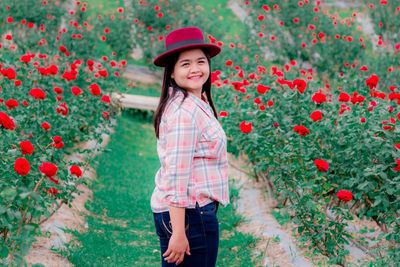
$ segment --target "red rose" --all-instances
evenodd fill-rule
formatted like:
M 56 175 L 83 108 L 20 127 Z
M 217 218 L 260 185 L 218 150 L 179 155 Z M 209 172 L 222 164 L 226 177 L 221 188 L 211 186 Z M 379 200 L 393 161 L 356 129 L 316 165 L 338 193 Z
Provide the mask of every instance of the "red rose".
M 46 94 L 45 93 L 42 89 L 38 88 L 34 88 L 30 90 L 29 95 L 30 95 L 36 99 L 44 99 L 46 98 Z
M 58 72 L 58 67 L 55 65 L 50 65 L 47 69 L 47 73 L 52 75 L 56 75 Z
M 58 87 L 54 87 L 54 92 L 57 94 L 61 94 L 63 92 L 62 88 Z
M 22 55 L 20 59 L 21 62 L 28 63 L 30 62 L 32 58 L 29 54 L 24 54 L 26 55 Z
M 318 93 L 314 93 L 312 97 L 312 101 L 317 104 L 321 104 L 325 102 L 326 102 L 326 98 L 325 94 L 324 94 L 320 92 L 316 92 Z
M 73 70 L 71 71 L 65 71 L 62 76 L 62 78 L 66 79 L 68 81 L 75 80 L 76 78 L 77 72 Z
M 77 176 L 78 178 L 82 176 L 82 171 L 79 166 L 75 165 L 72 165 L 70 168 L 70 173 Z
M 31 155 L 33 153 L 34 149 L 33 145 L 31 143 L 29 140 L 25 140 L 27 141 L 22 141 L 20 142 L 20 146 L 22 154 L 26 155 L 27 154 Z
M 40 172 L 41 172 L 47 176 L 50 177 L 54 176 L 57 172 L 58 169 L 56 165 L 50 162 L 44 162 L 39 167 Z
M 258 90 L 256 91 L 260 94 L 266 94 L 264 93 L 270 90 L 270 87 L 262 84 L 259 84 L 256 89 Z
M 94 65 L 94 61 L 90 59 L 87 60 L 87 65 L 89 66 L 93 66 Z
M 107 111 L 103 111 L 102 113 L 102 117 L 107 120 L 110 118 L 109 113 Z
M 17 101 L 14 99 L 10 99 L 5 102 L 7 103 L 5 103 L 8 109 L 11 110 L 18 106 L 19 105 Z
M 15 129 L 15 125 L 13 119 L 10 117 L 5 113 L 0 111 L 0 125 L 6 129 L 10 130 L 14 130 Z
M 353 196 L 351 191 L 347 190 L 340 189 L 337 193 L 336 196 L 341 200 L 345 202 L 347 202 L 353 199 Z
M 101 101 L 105 102 L 106 103 L 110 103 L 110 97 L 108 95 L 104 95 L 101 97 Z
M 98 84 L 94 83 L 89 86 L 91 93 L 95 96 L 99 96 L 101 94 L 101 90 Z
M 14 80 L 16 77 L 16 71 L 12 68 L 9 68 L 5 69 L 1 69 L 1 73 L 10 80 Z
M 69 111 L 67 104 L 65 102 L 61 104 L 56 108 L 56 112 L 63 115 L 63 116 L 67 116 Z
M 63 45 L 62 45 L 60 46 L 59 47 L 59 51 L 63 53 L 67 52 L 67 48 Z
M 26 176 L 29 173 L 30 169 L 30 163 L 24 158 L 19 158 L 15 161 L 14 165 L 14 169 L 17 173 L 18 174 L 22 176 Z
M 399 172 L 400 170 L 400 159 L 397 159 L 396 162 L 397 166 L 393 169 L 394 171 Z
M 365 97 L 362 97 L 364 96 L 358 94 L 358 92 L 354 92 L 351 97 L 351 101 L 353 104 L 362 103 L 364 101 Z
M 228 112 L 226 111 L 221 111 L 219 115 L 221 117 L 227 117 L 228 116 Z
M 53 143 L 52 146 L 57 149 L 60 149 L 64 147 L 64 143 L 62 142 L 58 143 Z
M 62 138 L 59 136 L 54 136 L 53 138 L 53 142 L 52 146 L 58 149 L 60 149 L 64 147 L 64 143 L 62 142 Z
M 48 131 L 51 127 L 49 123 L 47 122 L 43 122 L 41 125 L 42 128 L 46 131 Z
M 309 129 L 308 129 L 304 126 L 300 125 L 296 125 L 294 128 L 294 131 L 300 135 L 305 136 L 306 136 L 310 133 Z
M 315 111 L 310 114 L 310 118 L 315 122 L 322 120 L 322 112 L 319 110 L 317 110 Z
M 77 96 L 81 94 L 82 94 L 82 90 L 78 87 L 76 86 L 72 86 L 71 91 L 73 95 Z
M 322 159 L 318 159 L 314 160 L 314 163 L 318 170 L 323 172 L 327 172 L 329 168 L 329 163 L 326 161 Z
M 307 84 L 305 80 L 301 79 L 295 79 L 294 81 L 293 79 L 293 84 L 296 86 L 298 91 L 299 91 L 302 95 L 307 87 Z
M 62 142 L 62 137 L 58 136 L 53 136 L 53 139 L 54 143 L 58 143 L 57 144 Z
M 49 193 L 55 196 L 58 194 L 58 190 L 56 188 L 52 187 L 48 189 L 48 193 Z
M 48 70 L 46 68 L 42 67 L 38 67 L 38 70 L 41 75 L 46 76 L 48 75 Z
M 252 130 L 252 122 L 250 122 L 246 124 L 246 121 L 242 121 L 240 124 L 240 130 L 244 133 L 246 134 L 251 132 Z
M 379 81 L 379 76 L 375 75 L 377 74 L 372 74 L 366 81 L 366 85 L 370 87 L 370 89 L 372 89 L 376 87 Z
M 348 102 L 350 99 L 350 95 L 344 92 L 342 92 L 339 94 L 338 101 L 343 102 Z
M 99 75 L 103 77 L 107 77 L 108 75 L 108 73 L 106 69 L 103 69 L 98 71 Z
M 261 104 L 262 101 L 261 100 L 259 97 L 257 97 L 254 99 L 254 103 L 257 104 Z

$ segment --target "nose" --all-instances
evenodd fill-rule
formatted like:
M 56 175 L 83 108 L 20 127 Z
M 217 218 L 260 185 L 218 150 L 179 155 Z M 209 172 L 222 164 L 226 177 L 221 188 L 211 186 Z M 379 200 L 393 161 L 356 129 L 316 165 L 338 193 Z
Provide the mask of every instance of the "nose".
M 195 64 L 192 64 L 190 69 L 190 73 L 195 73 L 200 72 L 200 68 L 199 68 L 198 64 L 194 63 Z

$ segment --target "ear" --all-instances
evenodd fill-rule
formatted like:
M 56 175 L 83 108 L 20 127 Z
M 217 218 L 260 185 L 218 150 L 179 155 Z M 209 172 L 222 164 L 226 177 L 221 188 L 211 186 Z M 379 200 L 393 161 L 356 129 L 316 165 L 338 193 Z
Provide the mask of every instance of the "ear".
M 174 73 L 171 74 L 171 79 L 174 79 Z

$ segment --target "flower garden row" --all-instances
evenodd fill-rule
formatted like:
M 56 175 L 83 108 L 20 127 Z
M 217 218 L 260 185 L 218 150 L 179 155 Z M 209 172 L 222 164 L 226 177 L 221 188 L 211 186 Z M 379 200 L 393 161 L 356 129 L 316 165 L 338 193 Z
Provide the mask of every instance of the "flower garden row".
M 179 13 L 181 18 L 191 17 L 190 22 L 176 17 L 176 7 L 169 1 L 149 1 L 137 3 L 133 8 L 142 12 L 136 14 L 135 25 L 144 43 L 149 43 L 153 47 L 162 47 L 164 34 L 172 27 L 196 25 L 205 29 L 209 41 L 219 45 L 223 48 L 222 56 L 213 61 L 212 81 L 215 86 L 214 97 L 220 110 L 220 118 L 229 139 L 231 150 L 245 154 L 253 165 L 257 179 L 265 179 L 274 192 L 282 210 L 287 210 L 299 234 L 299 238 L 315 251 L 329 257 L 329 262 L 344 265 L 348 259 L 345 245 L 351 241 L 364 248 L 372 264 L 386 266 L 400 261 L 400 200 L 400 144 L 399 133 L 400 111 L 400 43 L 398 35 L 400 7 L 388 1 L 365 1 L 364 10 L 374 23 L 376 36 L 367 36 L 355 19 L 362 14 L 355 10 L 350 18 L 343 18 L 322 7 L 320 1 L 301 0 L 276 2 L 268 1 L 243 1 L 242 5 L 248 14 L 246 21 L 247 36 L 228 36 L 216 26 L 214 19 L 204 15 L 199 7 L 185 1 Z M 348 225 L 360 219 L 366 219 L 376 223 L 380 230 L 368 238 L 361 232 L 348 232 Z M 150 61 L 157 51 L 146 49 L 145 54 Z
M 93 21 L 86 13 L 86 4 L 76 1 L 71 7 L 67 1 L 37 1 L 27 10 L 22 1 L 8 1 L 0 10 L 0 157 L 0 265 L 16 266 L 22 265 L 41 224 L 63 204 L 69 204 L 73 199 L 73 193 L 77 193 L 77 185 L 85 183 L 84 174 L 89 162 L 74 162 L 66 159 L 66 155 L 71 153 L 75 143 L 91 140 L 102 142 L 102 134 L 108 133 L 112 118 L 119 111 L 111 104 L 110 93 L 117 88 L 120 81 L 120 74 L 126 64 L 127 45 L 110 32 L 118 21 L 124 19 L 123 9 L 106 18 Z M 117 34 L 123 27 L 115 29 Z M 121 38 L 130 33 L 125 32 Z

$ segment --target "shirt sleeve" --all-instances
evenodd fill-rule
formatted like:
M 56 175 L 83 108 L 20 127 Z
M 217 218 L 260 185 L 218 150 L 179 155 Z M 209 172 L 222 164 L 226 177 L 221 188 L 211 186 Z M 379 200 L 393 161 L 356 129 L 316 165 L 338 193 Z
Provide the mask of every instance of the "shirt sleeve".
M 189 203 L 188 196 L 188 183 L 191 176 L 193 167 L 192 165 L 197 141 L 199 133 L 193 115 L 189 112 L 181 108 L 179 108 L 170 119 L 167 120 L 166 143 L 166 156 L 165 160 L 166 166 L 166 177 L 168 185 L 166 197 L 167 204 L 170 206 L 179 207 L 187 207 Z

